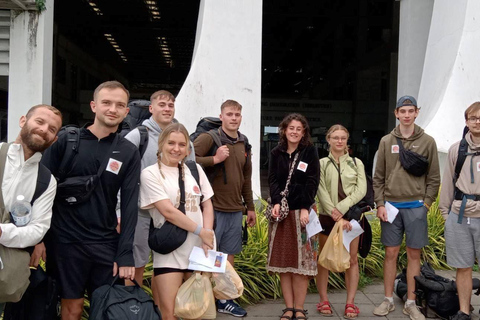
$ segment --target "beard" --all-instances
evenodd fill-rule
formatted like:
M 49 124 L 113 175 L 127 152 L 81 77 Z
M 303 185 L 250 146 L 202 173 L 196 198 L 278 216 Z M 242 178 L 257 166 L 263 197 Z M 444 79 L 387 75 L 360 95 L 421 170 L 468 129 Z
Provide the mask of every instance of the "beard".
M 33 129 L 29 129 L 28 122 L 22 127 L 20 134 L 20 136 L 24 145 L 29 149 L 34 152 L 42 152 L 45 150 L 51 145 L 53 141 L 47 141 L 46 135 Z M 33 134 L 37 134 L 39 136 L 43 138 L 43 142 L 37 141 L 33 135 Z

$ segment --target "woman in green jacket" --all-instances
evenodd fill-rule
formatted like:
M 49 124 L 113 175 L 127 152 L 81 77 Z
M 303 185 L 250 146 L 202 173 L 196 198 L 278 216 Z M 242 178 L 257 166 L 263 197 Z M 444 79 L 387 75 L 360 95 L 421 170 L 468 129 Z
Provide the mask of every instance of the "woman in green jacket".
M 320 234 L 320 249 L 321 251 L 335 223 L 343 219 L 343 215 L 354 205 L 358 203 L 365 195 L 367 190 L 367 185 L 364 167 L 362 162 L 349 156 L 347 143 L 349 136 L 348 130 L 344 126 L 336 124 L 329 129 L 326 136 L 330 149 L 328 157 L 320 159 L 320 182 L 317 194 L 320 202 L 320 222 L 324 229 Z M 353 319 L 359 315 L 359 309 L 354 303 L 355 294 L 358 286 L 359 270 L 357 257 L 359 241 L 359 236 L 350 243 L 350 268 L 346 270 L 345 276 L 347 295 L 344 318 Z M 328 300 L 327 291 L 329 270 L 318 264 L 317 285 L 320 297 L 320 302 L 316 307 L 322 316 L 332 316 L 332 308 Z M 353 228 L 349 221 L 344 220 L 343 227 L 349 231 Z

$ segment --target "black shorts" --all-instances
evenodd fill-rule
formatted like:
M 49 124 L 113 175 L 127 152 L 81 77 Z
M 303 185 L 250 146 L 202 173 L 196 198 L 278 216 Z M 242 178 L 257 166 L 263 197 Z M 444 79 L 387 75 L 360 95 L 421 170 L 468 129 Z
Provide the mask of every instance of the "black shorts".
M 320 214 L 319 216 L 319 220 L 321 225 L 323 229 L 320 233 L 328 236 L 331 232 L 336 222 L 335 222 L 331 216 L 324 215 Z
M 97 288 L 103 285 L 112 283 L 113 279 L 113 264 L 117 249 L 117 242 L 109 242 L 111 243 L 93 244 L 68 244 L 56 243 L 54 253 L 55 273 L 55 278 L 59 281 L 60 289 L 60 295 L 62 299 L 78 299 L 83 297 L 86 289 L 89 296 Z
M 189 272 L 193 272 L 193 270 L 187 269 L 169 268 L 166 267 L 162 268 L 154 268 L 154 276 L 157 276 L 162 274 L 178 272 L 186 273 Z

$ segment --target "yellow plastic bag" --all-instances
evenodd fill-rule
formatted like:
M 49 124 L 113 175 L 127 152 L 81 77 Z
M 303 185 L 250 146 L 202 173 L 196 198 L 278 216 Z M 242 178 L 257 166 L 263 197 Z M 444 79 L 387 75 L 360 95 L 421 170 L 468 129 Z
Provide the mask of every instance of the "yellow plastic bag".
M 212 273 L 212 278 L 213 292 L 216 299 L 220 299 L 231 300 L 235 299 L 239 297 L 243 294 L 244 287 L 241 279 L 237 273 L 228 261 L 227 261 L 225 273 Z
M 215 319 L 216 315 L 215 304 L 211 283 L 209 277 L 209 275 L 196 272 L 186 281 L 182 284 L 177 293 L 175 303 L 174 313 L 177 317 L 185 319 Z
M 336 272 L 343 272 L 350 267 L 350 255 L 344 246 L 343 241 L 343 223 L 341 219 L 340 221 L 336 222 L 319 256 L 318 263 L 325 268 L 331 271 Z

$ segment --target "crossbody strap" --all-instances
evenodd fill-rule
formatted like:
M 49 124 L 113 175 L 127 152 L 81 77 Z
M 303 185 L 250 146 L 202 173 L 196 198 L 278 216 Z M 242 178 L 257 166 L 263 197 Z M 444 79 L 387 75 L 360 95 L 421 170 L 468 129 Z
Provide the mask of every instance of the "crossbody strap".
M 0 211 L 0 215 L 3 215 L 5 207 L 3 196 L 2 185 L 5 167 L 6 167 L 6 162 L 9 146 L 10 148 L 11 143 L 3 143 L 0 149 Z M 3 216 L 0 216 L 0 223 L 3 223 Z
M 297 152 L 290 167 L 289 175 L 288 175 L 284 191 L 281 192 L 281 195 L 285 197 L 288 195 L 288 189 L 295 166 L 300 152 Z
M 180 203 L 178 209 L 179 210 L 183 213 L 186 214 L 185 209 L 185 188 L 184 181 L 182 178 L 182 173 L 183 169 L 182 164 L 178 164 L 179 174 L 178 183 L 179 181 L 180 197 Z
M 100 178 L 107 166 L 111 155 L 118 142 L 119 136 L 120 135 L 116 134 L 114 139 L 109 149 L 109 150 L 106 154 L 98 170 L 97 175 Z

